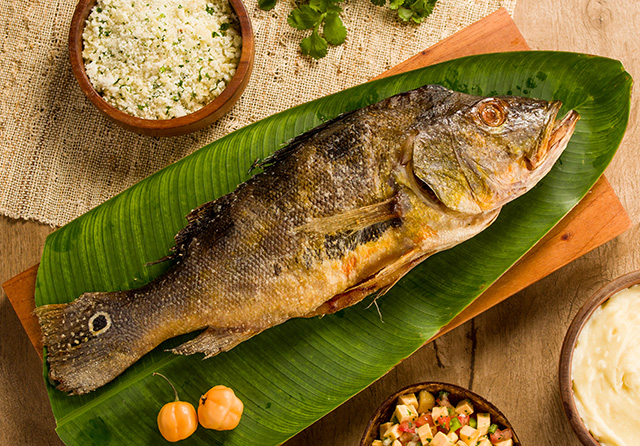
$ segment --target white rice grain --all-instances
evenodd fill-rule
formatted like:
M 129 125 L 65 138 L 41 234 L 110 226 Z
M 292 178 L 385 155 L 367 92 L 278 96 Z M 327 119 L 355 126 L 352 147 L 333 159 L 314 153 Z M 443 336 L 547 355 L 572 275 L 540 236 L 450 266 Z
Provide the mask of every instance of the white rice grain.
M 227 0 L 99 0 L 87 19 L 83 35 L 84 45 L 83 56 L 88 77 L 96 90 L 113 106 L 131 115 L 146 119 L 170 119 L 194 112 L 210 102 L 222 92 L 235 73 L 240 58 L 242 41 L 237 17 Z

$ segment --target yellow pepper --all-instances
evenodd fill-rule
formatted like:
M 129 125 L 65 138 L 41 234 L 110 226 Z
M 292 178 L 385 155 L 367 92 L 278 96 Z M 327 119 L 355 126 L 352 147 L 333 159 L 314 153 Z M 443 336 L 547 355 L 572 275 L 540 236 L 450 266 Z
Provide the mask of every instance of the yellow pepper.
M 209 390 L 206 394 L 201 397 L 198 409 L 198 418 L 201 425 L 206 428 L 217 430 L 230 430 L 235 428 L 239 423 L 243 410 L 243 403 L 235 394 L 232 389 L 222 385 L 218 385 Z
M 193 405 L 187 402 L 180 401 L 176 390 L 172 383 L 162 374 L 153 372 L 153 375 L 159 375 L 169 382 L 174 391 L 175 397 L 175 401 L 165 404 L 161 409 L 157 418 L 158 427 L 162 436 L 169 442 L 176 442 L 184 439 L 190 436 L 196 431 L 198 424 L 198 418 Z

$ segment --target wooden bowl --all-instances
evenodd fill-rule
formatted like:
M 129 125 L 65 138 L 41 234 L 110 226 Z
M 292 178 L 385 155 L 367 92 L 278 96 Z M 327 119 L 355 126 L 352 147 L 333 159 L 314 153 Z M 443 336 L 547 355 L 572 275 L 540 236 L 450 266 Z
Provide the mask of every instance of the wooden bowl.
M 574 318 L 567 332 L 562 346 L 559 365 L 559 381 L 561 398 L 567 418 L 580 441 L 586 446 L 602 446 L 593 436 L 583 422 L 575 403 L 572 385 L 572 361 L 576 343 L 583 327 L 597 308 L 618 292 L 640 283 L 640 270 L 620 277 L 601 288 L 583 305 Z
M 411 393 L 417 393 L 424 389 L 436 395 L 439 391 L 444 391 L 449 392 L 452 403 L 456 403 L 464 399 L 469 399 L 472 403 L 474 407 L 475 413 L 490 413 L 492 421 L 502 427 L 512 429 L 514 446 L 522 446 L 513 427 L 502 413 L 491 403 L 477 394 L 467 389 L 452 384 L 436 382 L 425 382 L 408 386 L 394 393 L 380 405 L 370 420 L 360 442 L 360 446 L 371 446 L 372 442 L 378 437 L 380 425 L 390 420 L 394 412 L 398 397 L 404 394 Z
M 83 45 L 82 36 L 86 20 L 98 0 L 80 0 L 73 15 L 69 34 L 69 45 L 70 59 L 73 72 L 79 83 L 82 90 L 92 103 L 108 118 L 127 129 L 143 135 L 154 136 L 174 136 L 188 133 L 210 125 L 228 111 L 240 97 L 249 81 L 254 59 L 254 39 L 250 20 L 242 0 L 229 0 L 232 7 L 238 17 L 242 39 L 242 47 L 240 60 L 235 74 L 221 94 L 210 103 L 198 110 L 182 117 L 163 120 L 157 120 L 137 118 L 117 109 L 105 101 L 94 88 L 86 73 L 82 55 Z

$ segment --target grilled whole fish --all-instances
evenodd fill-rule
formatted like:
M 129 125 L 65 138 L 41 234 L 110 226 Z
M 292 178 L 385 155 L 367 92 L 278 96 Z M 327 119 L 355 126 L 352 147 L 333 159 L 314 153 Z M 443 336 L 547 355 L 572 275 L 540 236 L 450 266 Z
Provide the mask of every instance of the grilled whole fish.
M 580 115 L 572 111 L 556 122 L 561 103 L 509 96 L 484 98 L 451 91 L 434 84 L 398 95 L 339 117 L 296 138 L 265 161 L 263 170 L 231 193 L 195 209 L 187 216 L 188 224 L 177 236 L 172 256 L 176 265 L 151 283 L 130 291 L 85 293 L 71 303 L 37 307 L 51 376 L 60 390 L 82 395 L 109 382 L 149 351 L 168 338 L 206 328 L 198 337 L 172 350 L 179 354 L 203 353 L 209 357 L 229 349 L 268 328 L 292 318 L 329 314 L 354 304 L 373 292 L 384 293 L 412 268 L 432 254 L 451 247 L 479 233 L 496 219 L 501 206 L 528 191 L 549 171 L 566 146 Z

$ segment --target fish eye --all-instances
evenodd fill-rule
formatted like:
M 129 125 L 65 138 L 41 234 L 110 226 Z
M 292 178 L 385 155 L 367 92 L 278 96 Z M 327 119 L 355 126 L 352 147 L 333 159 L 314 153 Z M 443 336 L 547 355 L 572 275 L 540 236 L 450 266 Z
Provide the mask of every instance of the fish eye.
M 97 336 L 103 333 L 109 329 L 111 325 L 111 318 L 106 312 L 100 311 L 94 314 L 88 321 L 88 326 L 90 333 Z
M 503 124 L 506 118 L 506 106 L 503 102 L 497 99 L 489 99 L 491 100 L 483 101 L 478 107 L 477 112 L 480 119 L 483 123 L 491 127 L 497 127 Z

